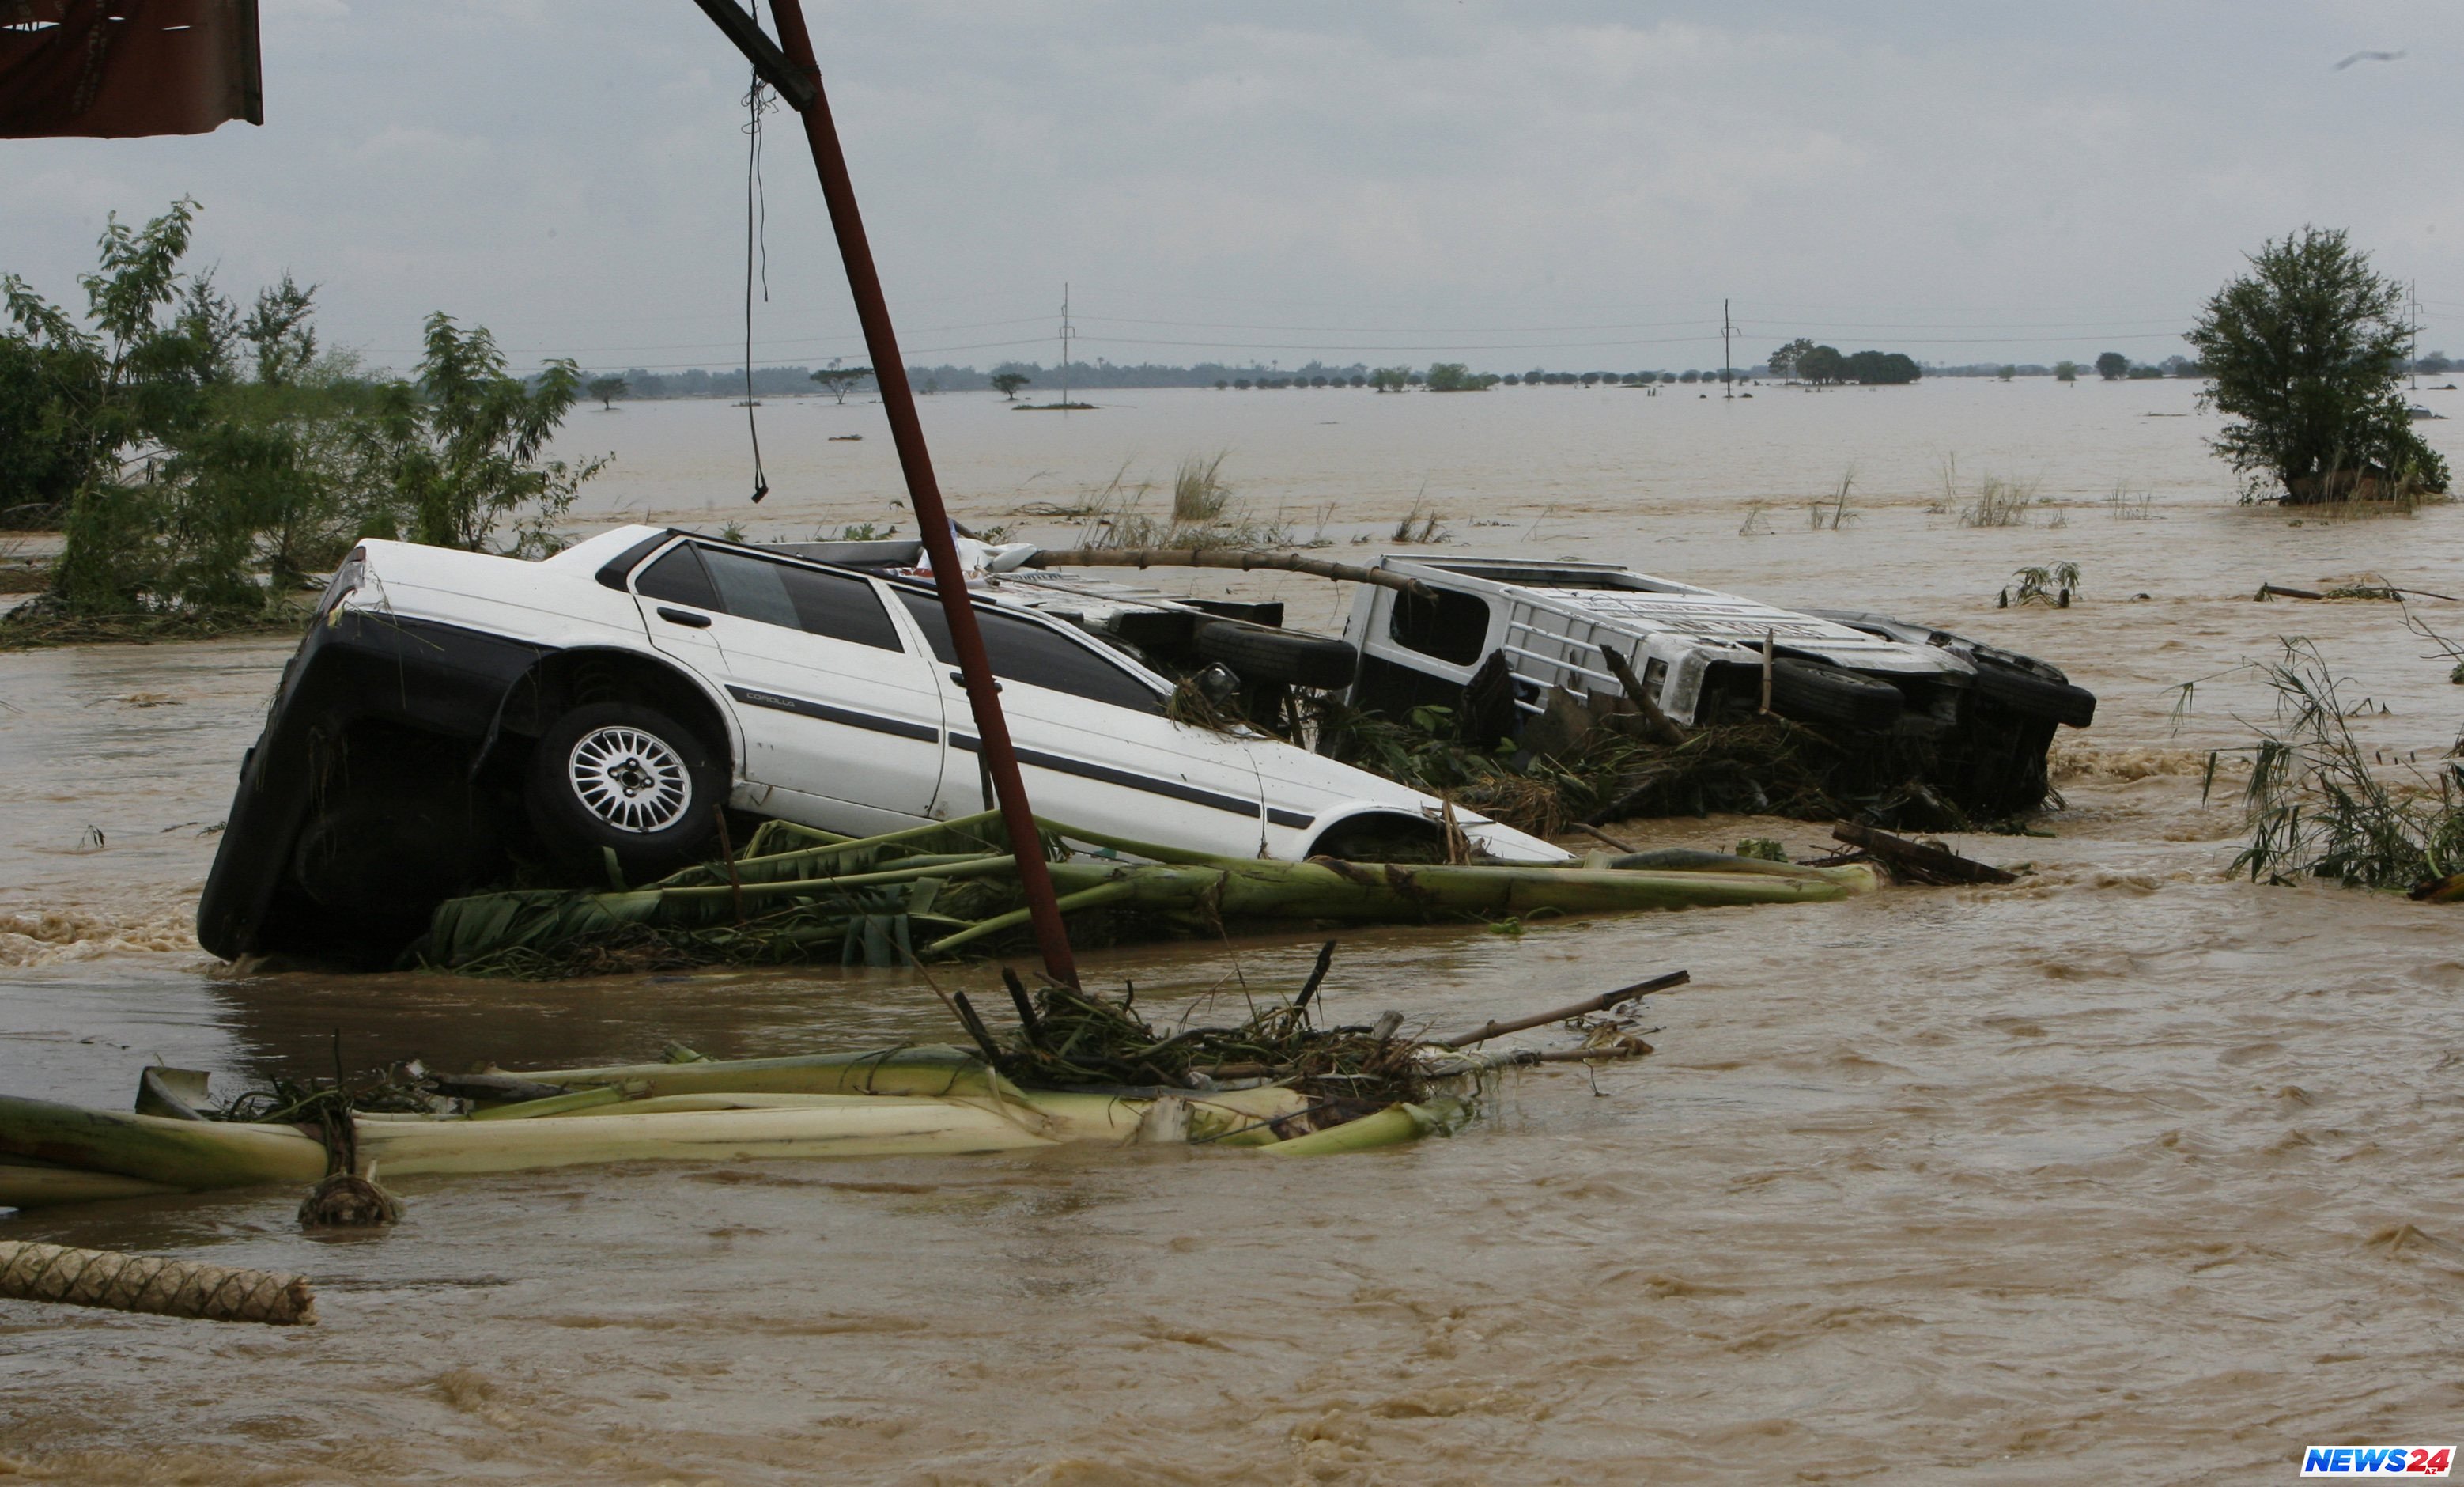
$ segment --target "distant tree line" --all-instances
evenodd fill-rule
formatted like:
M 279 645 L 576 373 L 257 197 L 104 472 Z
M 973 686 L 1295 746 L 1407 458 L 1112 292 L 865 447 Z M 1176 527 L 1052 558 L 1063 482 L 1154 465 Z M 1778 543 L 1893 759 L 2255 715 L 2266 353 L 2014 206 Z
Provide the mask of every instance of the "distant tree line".
M 1099 361 L 1051 368 L 1035 362 L 1001 362 L 987 372 L 968 366 L 910 366 L 909 381 L 918 393 L 991 390 L 1011 394 L 1023 388 L 1120 388 L 1193 387 L 1237 390 L 1340 388 L 1456 391 L 1493 386 L 1575 386 L 1715 383 L 1730 377 L 1741 382 L 1774 374 L 1766 367 L 1559 371 L 1537 367 L 1519 373 L 1474 371 L 1464 363 L 1439 363 L 1428 367 L 1339 366 L 1312 362 L 1295 369 L 1202 362 L 1194 366 L 1121 365 Z M 657 372 L 634 366 L 620 373 L 590 374 L 589 385 L 623 383 L 618 398 L 652 399 L 744 396 L 747 381 L 743 367 Z M 755 397 L 810 395 L 817 381 L 832 392 L 860 387 L 870 378 L 869 368 L 754 367 L 750 381 Z

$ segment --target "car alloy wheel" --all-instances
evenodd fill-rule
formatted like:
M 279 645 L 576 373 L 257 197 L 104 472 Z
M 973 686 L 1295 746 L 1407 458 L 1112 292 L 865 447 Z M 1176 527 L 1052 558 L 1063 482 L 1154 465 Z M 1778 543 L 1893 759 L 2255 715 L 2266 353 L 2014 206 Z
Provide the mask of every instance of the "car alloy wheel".
M 666 830 L 683 819 L 692 803 L 692 781 L 688 766 L 678 751 L 659 737 L 631 726 L 608 725 L 587 732 L 574 744 L 568 759 L 567 777 L 577 799 L 595 818 L 620 831 L 645 834 Z

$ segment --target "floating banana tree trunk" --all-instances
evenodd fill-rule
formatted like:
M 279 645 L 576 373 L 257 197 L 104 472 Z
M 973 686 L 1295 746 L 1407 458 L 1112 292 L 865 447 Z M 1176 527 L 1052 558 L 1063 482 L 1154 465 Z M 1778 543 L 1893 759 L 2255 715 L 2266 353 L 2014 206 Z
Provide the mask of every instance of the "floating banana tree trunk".
M 959 1049 L 925 1045 L 863 1054 L 525 1072 L 525 1079 L 566 1086 L 575 1093 L 527 1103 L 553 1107 L 519 1119 L 362 1115 L 354 1121 L 361 1161 L 387 1177 L 492 1173 L 621 1162 L 947 1155 L 1035 1149 L 1074 1142 L 1123 1143 L 1135 1137 L 1154 1098 L 1022 1089 Z M 97 1111 L 48 1102 L 0 1098 L 0 1206 L 30 1208 L 145 1194 L 312 1182 L 328 1167 L 324 1143 L 297 1126 Z M 1186 1140 L 1272 1149 L 1309 1101 L 1287 1087 L 1173 1093 L 1187 1108 Z M 1319 1135 L 1367 1126 L 1343 1142 L 1302 1146 L 1294 1155 L 1395 1143 L 1443 1127 L 1420 1116 L 1395 1121 L 1357 1120 Z
M 891 964 L 989 950 L 1030 920 L 992 813 L 866 838 L 852 840 L 778 821 L 766 823 L 734 862 L 699 865 L 649 887 L 611 893 L 527 890 L 465 897 L 441 905 L 413 957 L 420 964 L 484 974 L 551 975 L 604 967 L 605 949 L 652 946 L 692 960 L 782 962 L 836 957 L 844 964 Z M 1873 890 L 1881 879 L 1865 865 L 1815 869 L 1699 853 L 1645 857 L 1629 866 L 1558 868 L 1516 865 L 1427 866 L 1222 857 L 1041 820 L 1064 913 L 1111 910 L 1156 933 L 1211 931 L 1227 920 L 1397 922 L 1822 901 Z

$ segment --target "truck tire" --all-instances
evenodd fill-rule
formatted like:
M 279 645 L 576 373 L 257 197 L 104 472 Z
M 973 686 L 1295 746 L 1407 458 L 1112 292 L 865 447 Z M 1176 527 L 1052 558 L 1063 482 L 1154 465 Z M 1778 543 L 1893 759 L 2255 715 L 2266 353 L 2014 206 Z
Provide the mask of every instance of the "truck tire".
M 1904 697 L 1896 686 L 1823 663 L 1782 657 L 1772 662 L 1772 710 L 1787 718 L 1812 723 L 1825 723 L 1879 733 L 1892 729 L 1904 708 Z
M 531 822 L 550 851 L 584 875 L 599 877 L 607 852 L 613 852 L 628 884 L 643 882 L 706 857 L 716 830 L 716 810 L 724 798 L 724 775 L 710 746 L 693 731 L 639 702 L 608 701 L 575 707 L 551 723 L 534 753 L 526 795 Z
M 1299 633 L 1224 619 L 1204 619 L 1196 626 L 1195 648 L 1201 657 L 1227 665 L 1246 682 L 1337 689 L 1353 684 L 1357 665 L 1357 652 L 1349 642 L 1332 637 Z
M 2097 699 L 2089 690 L 2065 682 L 2052 680 L 2014 667 L 1978 657 L 1973 686 L 1976 693 L 2012 712 L 2028 718 L 2046 719 L 2077 728 L 2088 727 L 2093 720 Z

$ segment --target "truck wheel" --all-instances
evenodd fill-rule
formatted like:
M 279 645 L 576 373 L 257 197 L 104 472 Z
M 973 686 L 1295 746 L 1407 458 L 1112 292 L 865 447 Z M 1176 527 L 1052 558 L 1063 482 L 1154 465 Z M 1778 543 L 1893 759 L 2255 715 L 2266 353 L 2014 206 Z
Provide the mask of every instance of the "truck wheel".
M 1350 643 L 1337 638 L 1298 633 L 1228 620 L 1211 619 L 1199 622 L 1194 646 L 1200 656 L 1231 667 L 1244 681 L 1318 688 L 1341 688 L 1353 682 L 1358 655 Z
M 2097 700 L 2093 693 L 2073 684 L 2050 680 L 2021 669 L 1981 658 L 1977 659 L 1974 682 L 1975 693 L 2022 717 L 2049 720 L 2082 729 L 2092 723 Z
M 533 824 L 551 850 L 586 873 L 602 864 L 605 850 L 613 852 L 629 884 L 664 875 L 707 855 L 724 791 L 722 773 L 710 748 L 693 731 L 641 704 L 619 701 L 589 704 L 564 713 L 546 731 L 534 753 L 527 802 Z
M 1893 728 L 1904 708 L 1904 698 L 1898 688 L 1828 664 L 1782 657 L 1772 663 L 1772 710 L 1788 718 L 1807 722 L 1827 723 L 1880 733 Z

